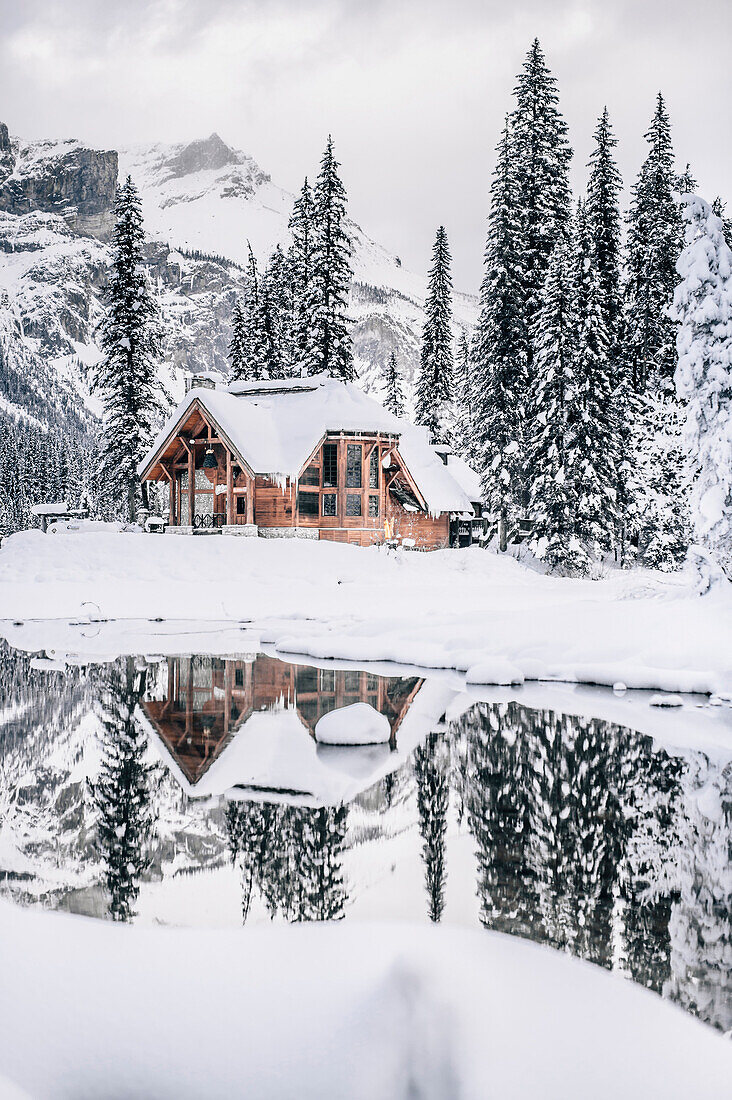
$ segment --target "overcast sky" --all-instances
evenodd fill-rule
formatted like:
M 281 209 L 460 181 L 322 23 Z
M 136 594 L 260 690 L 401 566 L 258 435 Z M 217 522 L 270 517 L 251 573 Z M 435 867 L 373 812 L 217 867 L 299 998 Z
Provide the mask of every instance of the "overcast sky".
M 445 223 L 454 255 L 456 285 L 474 291 L 480 278 L 488 191 L 496 143 L 518 71 L 533 37 L 539 36 L 558 84 L 574 150 L 574 188 L 583 186 L 596 116 L 607 103 L 619 139 L 618 158 L 626 183 L 634 178 L 644 153 L 643 138 L 659 88 L 668 100 L 678 163 L 690 161 L 704 195 L 732 198 L 732 2 L 723 0 L 289 0 L 0 0 L 0 110 L 12 133 L 23 137 L 76 136 L 104 148 L 137 142 L 190 140 L 217 131 L 227 142 L 252 154 L 278 184 L 295 191 L 305 174 L 314 175 L 327 132 L 333 132 L 353 215 L 369 233 L 419 271 L 427 265 L 436 226 Z

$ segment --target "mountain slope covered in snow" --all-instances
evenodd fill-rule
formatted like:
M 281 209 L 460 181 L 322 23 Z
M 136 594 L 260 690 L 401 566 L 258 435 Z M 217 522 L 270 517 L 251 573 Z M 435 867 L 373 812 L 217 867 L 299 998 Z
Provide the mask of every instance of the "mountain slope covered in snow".
M 0 414 L 50 427 L 64 427 L 72 438 L 89 431 L 100 411 L 98 401 L 89 391 L 89 372 L 99 355 L 96 333 L 110 257 L 109 246 L 116 179 L 131 174 L 141 193 L 147 238 L 147 264 L 160 301 L 166 335 L 166 356 L 160 374 L 172 398 L 180 396 L 186 371 L 226 370 L 232 308 L 243 283 L 243 268 L 249 242 L 262 264 L 277 244 L 286 244 L 293 196 L 276 185 L 248 154 L 230 148 L 217 135 L 187 144 L 153 146 L 116 151 L 92 150 L 75 141 L 26 142 L 10 137 L 6 126 L 0 123 Z M 379 391 L 381 367 L 393 349 L 410 384 L 417 366 L 426 280 L 404 269 L 397 258 L 368 237 L 353 221 L 354 283 L 351 298 L 355 355 L 362 385 Z M 474 324 L 477 303 L 468 295 L 455 295 L 456 330 Z

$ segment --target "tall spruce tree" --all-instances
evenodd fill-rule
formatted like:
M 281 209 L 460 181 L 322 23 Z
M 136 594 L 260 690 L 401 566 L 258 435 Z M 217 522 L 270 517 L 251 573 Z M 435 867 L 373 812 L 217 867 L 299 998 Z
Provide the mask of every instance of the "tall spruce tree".
M 145 272 L 143 219 L 140 197 L 129 175 L 124 184 L 118 188 L 115 206 L 115 224 L 111 242 L 112 266 L 106 294 L 106 310 L 99 327 L 100 343 L 103 356 L 94 373 L 94 386 L 101 392 L 104 407 L 103 430 L 101 440 L 101 470 L 109 492 L 130 521 L 134 520 L 138 500 L 146 501 L 146 486 L 140 484 L 136 469 L 149 447 L 158 421 L 165 411 L 162 392 L 156 373 L 157 364 L 162 355 L 162 337 L 158 307 Z
M 477 428 L 475 382 L 474 373 L 474 365 L 466 331 L 462 328 L 458 341 L 457 354 L 455 366 L 455 400 L 456 410 L 453 443 L 455 450 L 463 459 L 472 464 L 475 460 Z
M 692 495 L 692 516 L 697 539 L 711 550 L 727 574 L 732 577 L 732 254 L 724 239 L 721 221 L 702 198 L 692 195 L 682 200 L 681 208 L 685 226 L 685 246 L 677 265 L 680 283 L 675 292 L 673 310 L 680 327 L 677 338 L 678 362 L 675 378 L 679 398 L 684 402 L 686 417 L 684 435 L 689 461 Z
M 289 227 L 292 237 L 293 265 L 292 271 L 293 285 L 293 351 L 294 369 L 299 374 L 307 371 L 314 365 L 311 361 L 312 344 L 311 332 L 315 295 L 314 284 L 315 242 L 314 203 L 311 189 L 306 178 L 300 193 L 294 204 L 289 223 Z
M 576 539 L 583 544 L 591 555 L 596 556 L 610 548 L 617 527 L 618 475 L 620 459 L 618 428 L 626 411 L 619 404 L 620 393 L 616 381 L 616 373 L 610 359 L 610 340 L 607 328 L 606 299 L 601 286 L 594 236 L 587 215 L 585 203 L 579 202 L 574 237 L 575 297 L 577 335 L 575 383 L 579 413 L 573 432 L 574 504 L 574 530 Z
M 578 497 L 576 432 L 583 413 L 578 385 L 576 288 L 569 240 L 562 238 L 557 244 L 551 259 L 544 290 L 544 304 L 537 318 L 537 339 L 535 353 L 537 389 L 530 411 L 530 466 L 532 478 L 530 489 L 531 512 L 533 520 L 532 548 L 550 567 L 569 573 L 586 571 L 590 564 L 588 550 L 575 536 Z
M 658 93 L 654 117 L 646 134 L 649 150 L 633 189 L 628 224 L 625 301 L 625 342 L 631 376 L 636 390 L 641 393 L 649 387 L 671 392 L 675 365 L 675 327 L 667 312 L 672 300 L 676 280 L 675 265 L 679 250 L 679 218 L 673 195 L 677 180 L 675 173 L 670 123 L 663 96 Z
M 416 386 L 415 413 L 416 422 L 427 428 L 433 442 L 446 443 L 451 439 L 454 418 L 453 403 L 452 297 L 451 259 L 445 227 L 439 226 L 432 254 L 432 266 L 429 273 L 428 292 L 425 307 L 426 318 L 423 330 L 419 372 Z
M 229 347 L 230 373 L 231 380 L 239 380 L 246 377 L 247 365 L 246 353 L 247 347 L 246 315 L 241 295 L 235 301 L 232 317 L 232 335 Z
M 232 320 L 233 333 L 229 353 L 231 362 L 230 381 L 257 380 L 268 376 L 268 342 L 266 330 L 266 307 L 262 301 L 258 264 L 250 243 L 248 241 L 248 254 L 244 288 L 236 303 Z
M 621 219 L 619 207 L 619 196 L 622 189 L 622 179 L 614 158 L 614 150 L 618 142 L 612 131 L 608 111 L 605 106 L 594 133 L 594 146 L 588 165 L 590 172 L 587 190 L 586 215 L 592 238 L 596 267 L 602 298 L 603 319 L 609 342 L 609 354 L 617 369 L 617 346 L 622 309 L 621 270 Z
M 542 304 L 542 290 L 551 255 L 558 239 L 566 229 L 571 214 L 568 170 L 572 154 L 567 137 L 567 126 L 559 110 L 556 80 L 548 68 L 539 41 L 535 39 L 528 53 L 514 91 L 516 106 L 511 117 L 511 138 L 515 159 L 517 210 L 521 231 L 521 263 L 524 321 L 527 331 L 532 334 L 536 315 Z M 532 360 L 533 348 L 529 342 L 528 355 Z
M 352 279 L 351 257 L 352 247 L 346 224 L 346 192 L 338 173 L 339 165 L 335 157 L 332 137 L 329 135 L 313 194 L 313 209 L 315 230 L 312 263 L 312 310 L 309 329 L 309 366 L 312 371 L 321 371 L 345 381 L 353 381 L 354 369 L 350 324 L 347 314 L 348 296 Z
M 384 384 L 385 390 L 384 407 L 395 416 L 402 417 L 405 411 L 405 401 L 402 378 L 397 363 L 396 355 L 393 350 L 389 355 L 384 373 Z
M 480 294 L 480 313 L 471 351 L 474 359 L 478 461 L 482 476 L 484 497 L 498 527 L 500 549 L 506 551 L 509 527 L 521 511 L 524 456 L 522 451 L 527 354 L 527 338 L 524 311 L 522 224 L 519 211 L 520 201 L 517 183 L 515 151 L 508 120 L 497 148 L 497 163 L 492 182 L 488 235 L 485 253 L 485 271 Z

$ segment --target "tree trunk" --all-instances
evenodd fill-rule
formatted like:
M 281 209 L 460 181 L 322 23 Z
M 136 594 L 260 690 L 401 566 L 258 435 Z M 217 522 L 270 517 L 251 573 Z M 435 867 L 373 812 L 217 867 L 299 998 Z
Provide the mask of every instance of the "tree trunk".
M 501 511 L 498 525 L 499 547 L 500 552 L 505 553 L 507 550 L 507 525 L 505 511 Z

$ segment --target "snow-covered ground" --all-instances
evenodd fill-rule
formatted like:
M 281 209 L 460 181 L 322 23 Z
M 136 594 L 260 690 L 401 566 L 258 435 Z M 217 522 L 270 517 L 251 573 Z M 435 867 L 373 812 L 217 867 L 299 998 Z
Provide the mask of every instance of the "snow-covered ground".
M 261 640 L 284 652 L 355 661 L 395 661 L 426 667 L 465 670 L 468 682 L 501 684 L 511 680 L 557 680 L 678 692 L 732 695 L 732 585 L 719 577 L 701 594 L 700 572 L 692 566 L 677 574 L 611 571 L 600 581 L 551 578 L 512 558 L 476 549 L 425 554 L 368 549 L 304 540 L 145 535 L 115 532 L 47 535 L 27 531 L 8 538 L 0 550 L 0 616 L 10 643 L 24 649 L 47 648 L 31 620 L 192 619 L 255 625 Z
M 720 1036 L 648 992 L 583 963 L 496 933 L 403 926 L 327 925 L 200 931 L 133 929 L 82 918 L 20 911 L 0 904 L 3 995 L 0 999 L 0 1065 L 7 1078 L 34 1096 L 89 1098 L 111 1094 L 128 1097 L 185 1098 L 248 1095 L 287 1100 L 291 1097 L 472 1098 L 500 1097 L 504 1100 L 641 1097 L 667 1099 L 725 1095 L 732 1072 L 732 1046 Z

